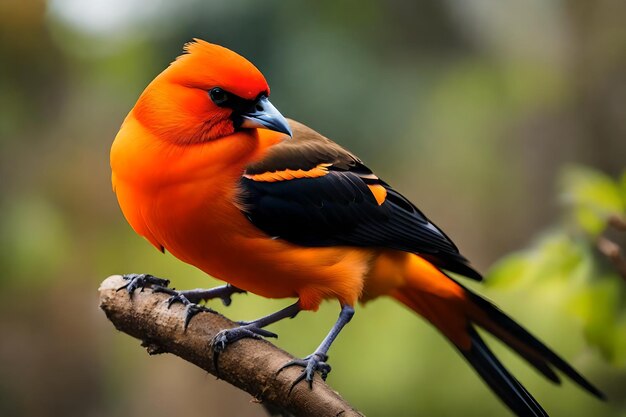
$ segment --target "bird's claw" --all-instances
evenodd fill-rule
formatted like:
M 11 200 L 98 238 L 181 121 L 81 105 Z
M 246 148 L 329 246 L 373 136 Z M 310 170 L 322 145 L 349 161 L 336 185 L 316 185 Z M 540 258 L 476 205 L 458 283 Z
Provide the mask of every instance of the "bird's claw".
M 223 305 L 226 307 L 230 306 L 232 302 L 231 294 L 230 294 L 219 297 L 221 300 Z M 245 292 L 244 290 L 243 292 Z
M 166 300 L 169 309 L 172 305 L 176 303 L 181 303 L 185 305 L 193 304 L 186 295 L 182 291 L 178 291 L 174 288 L 169 288 L 162 286 L 154 286 L 152 289 L 154 293 L 164 293 L 171 296 Z
M 189 300 L 189 298 L 185 295 L 184 291 L 179 291 L 165 287 L 159 286 L 154 286 L 153 292 L 164 293 L 171 296 L 166 301 L 168 309 L 174 304 L 179 303 L 183 304 L 185 306 L 184 319 L 184 330 L 186 330 L 192 318 L 196 316 L 198 313 L 205 312 L 214 314 L 218 314 L 216 311 L 210 308 L 196 303 Z
M 204 312 L 214 314 L 219 314 L 218 312 L 208 307 L 201 305 L 191 303 L 185 307 L 185 312 L 184 329 L 186 330 L 192 318 L 198 314 Z
M 223 305 L 227 307 L 231 305 L 232 301 L 231 295 L 238 293 L 246 294 L 248 292 L 246 291 L 233 286 L 230 284 L 226 284 L 226 288 L 228 289 L 228 293 L 218 296 L 221 300 Z
M 212 339 L 211 344 L 213 351 L 213 360 L 215 369 L 218 370 L 218 363 L 219 355 L 226 350 L 229 345 L 241 339 L 247 338 L 260 339 L 263 337 L 267 337 L 278 338 L 277 334 L 251 324 L 247 324 L 242 326 L 229 329 L 225 329 L 221 331 Z
M 321 379 L 325 381 L 332 368 L 326 362 L 328 359 L 328 355 L 316 352 L 302 359 L 295 359 L 287 363 L 280 368 L 277 373 L 281 372 L 288 367 L 297 366 L 304 368 L 301 373 L 292 384 L 290 391 L 290 393 L 297 384 L 304 380 L 308 383 L 310 390 L 313 386 L 313 379 L 316 372 L 319 372 Z
M 134 292 L 139 288 L 142 293 L 146 286 L 157 286 L 165 288 L 169 285 L 170 281 L 166 279 L 158 278 L 148 274 L 126 274 L 122 276 L 124 280 L 128 281 L 126 284 L 118 288 L 117 291 L 124 289 L 127 291 L 131 298 Z
M 249 324 L 243 326 L 222 330 L 214 337 L 211 343 L 214 352 L 222 353 L 227 347 L 229 345 L 238 340 L 245 338 L 250 338 L 259 339 L 263 337 L 268 337 L 277 338 L 279 335 L 264 329 Z

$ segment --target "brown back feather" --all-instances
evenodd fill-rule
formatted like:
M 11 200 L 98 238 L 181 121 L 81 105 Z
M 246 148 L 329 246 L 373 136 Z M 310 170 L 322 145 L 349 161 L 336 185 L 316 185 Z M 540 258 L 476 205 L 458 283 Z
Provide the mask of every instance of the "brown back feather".
M 338 169 L 346 170 L 361 162 L 357 157 L 339 145 L 310 128 L 294 120 L 288 119 L 293 134 L 292 138 L 273 146 L 264 159 L 250 165 L 246 169 L 246 174 L 253 175 L 269 172 L 281 171 L 286 169 L 295 170 L 301 169 L 306 171 L 312 169 L 321 164 L 331 164 Z

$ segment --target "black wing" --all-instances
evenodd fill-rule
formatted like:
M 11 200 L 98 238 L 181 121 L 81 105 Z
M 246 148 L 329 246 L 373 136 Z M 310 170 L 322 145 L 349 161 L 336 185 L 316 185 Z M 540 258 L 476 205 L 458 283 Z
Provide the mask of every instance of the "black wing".
M 287 145 L 281 150 L 280 145 L 261 163 L 248 169 L 240 181 L 242 209 L 251 222 L 270 236 L 283 239 L 299 245 L 315 247 L 343 245 L 390 248 L 419 254 L 440 268 L 478 280 L 482 276 L 472 268 L 451 240 L 406 198 L 377 177 L 354 156 L 315 132 L 301 125 L 292 123 L 294 138 L 286 141 Z M 289 160 L 298 165 L 291 168 L 287 165 Z M 285 150 L 290 153 L 291 158 L 285 159 Z M 308 136 L 314 135 L 317 141 Z M 272 166 L 272 160 L 278 162 Z

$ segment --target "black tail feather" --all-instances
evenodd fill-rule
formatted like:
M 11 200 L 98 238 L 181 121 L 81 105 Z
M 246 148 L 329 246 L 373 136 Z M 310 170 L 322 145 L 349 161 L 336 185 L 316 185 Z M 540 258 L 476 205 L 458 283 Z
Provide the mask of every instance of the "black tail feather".
M 470 350 L 458 349 L 498 397 L 519 417 L 549 417 L 545 411 L 525 388 L 508 371 L 500 362 L 486 345 L 480 336 L 474 328 L 470 326 L 468 330 L 472 343 Z
M 550 364 L 540 358 L 535 358 L 528 356 L 523 357 L 523 352 L 517 349 L 513 348 L 520 355 L 530 364 L 545 377 L 549 380 L 555 384 L 560 385 L 561 383 L 561 379 L 557 373 L 553 369 Z
M 443 257 L 439 254 L 434 255 L 432 254 L 425 254 L 423 253 L 419 255 L 439 268 L 447 271 L 455 273 L 479 282 L 483 280 L 482 275 L 471 266 L 467 260 L 460 255 L 457 257 Z
M 497 330 L 484 323 L 475 323 L 499 338 L 517 352 L 522 357 L 551 381 L 558 383 L 559 379 L 552 368 L 553 366 L 565 374 L 580 386 L 599 399 L 605 399 L 605 395 L 580 374 L 569 364 L 549 348 L 489 301 L 466 289 L 471 298 L 497 327 Z

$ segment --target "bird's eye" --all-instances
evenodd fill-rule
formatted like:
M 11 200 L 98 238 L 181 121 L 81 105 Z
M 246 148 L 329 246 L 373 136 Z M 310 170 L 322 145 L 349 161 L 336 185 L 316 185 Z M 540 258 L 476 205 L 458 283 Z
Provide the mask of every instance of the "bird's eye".
M 228 93 L 222 89 L 218 87 L 215 87 L 209 91 L 209 95 L 212 101 L 218 106 L 223 105 L 228 101 L 229 97 Z

